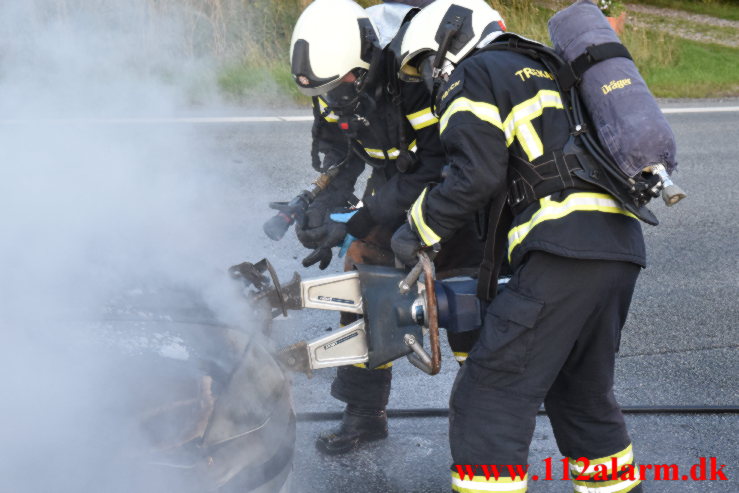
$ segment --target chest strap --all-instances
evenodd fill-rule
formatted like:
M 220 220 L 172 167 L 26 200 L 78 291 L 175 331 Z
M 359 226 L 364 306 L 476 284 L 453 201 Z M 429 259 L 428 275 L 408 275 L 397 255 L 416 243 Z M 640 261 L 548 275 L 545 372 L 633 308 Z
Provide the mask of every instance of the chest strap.
M 560 150 L 551 153 L 546 161 L 535 164 L 512 154 L 509 162 L 510 168 L 509 177 L 508 202 L 514 215 L 518 214 L 531 204 L 548 195 L 570 188 L 575 188 L 588 190 L 594 187 L 575 176 L 574 172 L 583 168 L 575 154 L 565 154 Z

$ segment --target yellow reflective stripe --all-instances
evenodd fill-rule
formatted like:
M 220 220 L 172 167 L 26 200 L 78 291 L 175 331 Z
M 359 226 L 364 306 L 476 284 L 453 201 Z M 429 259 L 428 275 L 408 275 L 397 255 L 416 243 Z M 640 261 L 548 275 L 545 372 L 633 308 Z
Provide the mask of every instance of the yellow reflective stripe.
M 452 102 L 442 116 L 439 122 L 440 128 L 440 134 L 444 132 L 452 116 L 458 112 L 467 111 L 471 113 L 481 120 L 485 121 L 504 131 L 506 138 L 506 145 L 510 146 L 514 139 L 518 139 L 529 160 L 533 160 L 543 155 L 543 145 L 533 126 L 530 121 L 540 116 L 545 108 L 554 108 L 563 109 L 561 98 L 557 91 L 547 90 L 541 90 L 533 97 L 515 106 L 503 122 L 500 116 L 499 109 L 492 104 L 476 101 L 461 97 Z
M 626 493 L 634 489 L 641 481 L 641 479 L 634 479 L 632 480 L 620 480 L 604 482 L 591 482 L 573 481 L 573 486 L 575 493 Z
M 376 149 L 364 148 L 365 152 L 372 157 L 380 159 L 385 159 L 385 155 L 381 149 Z
M 478 118 L 493 125 L 497 128 L 503 130 L 503 125 L 498 108 L 492 104 L 470 100 L 469 98 L 460 97 L 452 102 L 442 116 L 440 120 L 440 134 L 443 133 L 451 117 L 456 113 L 466 111 L 470 112 Z
M 324 117 L 326 121 L 331 122 L 336 122 L 338 121 L 338 117 L 334 112 L 330 112 L 329 114 Z M 319 97 L 318 99 L 320 112 L 323 112 L 327 106 L 327 104 L 324 100 Z
M 422 205 L 428 190 L 427 186 L 423 191 L 416 201 L 412 204 L 410 215 L 413 222 L 425 246 L 430 246 L 440 242 L 441 237 L 434 232 L 426 223 L 423 217 L 422 209 Z
M 561 202 L 554 201 L 548 196 L 540 199 L 540 209 L 526 222 L 511 229 L 508 234 L 508 256 L 510 260 L 513 249 L 523 241 L 533 228 L 542 222 L 559 219 L 573 212 L 592 211 L 621 214 L 637 219 L 634 215 L 622 208 L 614 198 L 607 194 L 583 192 L 571 194 Z
M 468 356 L 468 352 L 453 352 L 454 357 L 456 361 L 461 362 L 465 362 Z
M 609 462 L 612 457 L 619 458 L 628 455 L 633 455 L 633 449 L 631 444 L 621 451 L 616 453 L 609 456 L 604 457 L 596 459 L 590 459 L 590 463 L 593 464 L 604 463 Z M 578 461 L 572 458 L 568 458 L 569 464 L 574 464 Z
M 407 119 L 408 119 L 411 125 L 414 130 L 419 130 L 425 128 L 434 124 L 438 122 L 438 118 L 433 114 L 430 107 L 417 112 L 407 115 Z
M 365 152 L 371 157 L 379 159 L 385 159 L 385 155 L 381 149 L 364 148 Z M 398 149 L 393 147 L 387 151 L 388 157 L 390 160 L 397 159 L 400 153 Z M 409 145 L 408 149 L 414 152 L 417 150 L 417 140 L 414 139 Z
M 543 145 L 540 138 L 536 133 L 530 121 L 540 116 L 545 108 L 554 108 L 563 109 L 561 98 L 557 91 L 549 90 L 541 90 L 533 97 L 515 106 L 505 120 L 503 127 L 506 137 L 506 143 L 509 147 L 515 138 L 518 138 L 519 142 L 526 153 L 529 160 L 532 161 L 543 154 Z
M 597 472 L 594 466 L 601 464 L 608 466 L 607 473 L 610 474 L 613 464 L 612 459 L 615 458 L 617 462 L 617 472 L 622 466 L 633 463 L 633 454 L 632 445 L 629 445 L 627 448 L 610 456 L 596 459 L 589 460 L 589 466 L 586 470 L 583 464 L 578 462 L 572 458 L 568 458 L 570 469 L 574 475 L 584 474 L 588 475 L 592 475 Z M 602 467 L 598 469 L 602 471 Z
M 521 145 L 530 161 L 544 154 L 543 144 L 531 122 L 526 122 L 517 128 L 516 134 Z
M 385 155 L 381 149 L 376 149 L 364 148 L 365 152 L 370 156 L 374 158 L 381 159 L 385 159 Z M 400 153 L 397 148 L 392 148 L 387 151 L 388 158 L 391 160 L 397 159 Z M 413 141 L 412 145 L 415 145 L 415 141 Z
M 476 475 L 473 479 L 461 479 L 457 472 L 452 472 L 452 490 L 462 493 L 504 492 L 509 493 L 525 493 L 527 489 L 527 482 L 528 474 L 522 479 L 518 477 L 514 479 L 510 477 L 499 477 L 496 481 L 492 476 L 489 481 L 482 475 Z M 469 478 L 469 476 L 464 477 Z
M 373 368 L 373 370 L 387 369 L 392 367 L 394 362 L 390 362 L 385 364 L 377 366 L 378 367 Z M 367 369 L 367 365 L 363 363 L 360 363 L 356 364 L 351 365 L 358 368 Z

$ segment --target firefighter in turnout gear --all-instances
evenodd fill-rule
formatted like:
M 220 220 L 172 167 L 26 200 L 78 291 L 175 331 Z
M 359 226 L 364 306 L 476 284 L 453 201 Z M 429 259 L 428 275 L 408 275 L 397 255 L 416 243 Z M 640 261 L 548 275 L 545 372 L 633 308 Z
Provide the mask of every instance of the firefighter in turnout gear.
M 347 270 L 361 263 L 393 266 L 394 258 L 390 245 L 391 234 L 405 221 L 405 212 L 427 184 L 439 181 L 446 161 L 438 136 L 438 120 L 429 108 L 429 95 L 425 86 L 397 80 L 395 58 L 386 45 L 419 9 L 404 4 L 387 3 L 364 9 L 349 0 L 315 0 L 301 15 L 294 30 L 291 51 L 292 73 L 301 91 L 313 98 L 313 166 L 320 171 L 339 168 L 327 189 L 318 196 L 307 210 L 302 224 L 296 224 L 296 233 L 303 246 L 314 250 L 303 262 L 306 267 L 318 262 L 323 270 L 331 262 L 333 247 L 349 244 L 345 264 Z M 362 365 L 339 367 L 331 391 L 333 396 L 347 404 L 340 428 L 318 437 L 317 448 L 324 453 L 337 454 L 351 450 L 361 443 L 387 436 L 386 407 L 390 391 L 391 369 L 390 364 L 369 370 Z M 482 243 L 472 221 L 466 221 L 444 252 L 434 260 L 440 277 L 476 273 L 482 257 Z M 450 344 L 458 360 L 463 362 L 478 333 L 469 332 L 462 335 L 450 335 Z M 367 164 L 372 168 L 360 207 L 347 209 L 358 177 Z M 342 312 L 341 323 L 345 325 L 355 320 L 357 315 Z
M 470 2 L 466 0 L 438 0 L 415 17 L 406 32 L 409 41 L 403 43 L 403 72 L 422 74 L 427 60 L 435 60 L 434 67 L 447 67 L 446 74 L 436 71 L 435 76 L 448 78 L 438 90 L 436 104 L 441 139 L 450 167 L 443 182 L 423 190 L 409 211 L 408 220 L 394 235 L 391 243 L 396 255 L 410 262 L 418 249 L 442 243 L 473 215 L 484 213 L 488 239 L 477 294 L 488 301 L 492 294 L 490 282 L 503 258 L 508 260 L 514 273 L 506 288 L 490 301 L 479 338 L 457 376 L 450 400 L 450 431 L 452 491 L 465 492 L 526 492 L 528 475 L 509 474 L 501 465 L 526 465 L 538 409 L 544 403 L 561 453 L 570 459 L 571 471 L 576 492 L 606 493 L 641 492 L 640 480 L 629 474 L 615 476 L 613 470 L 633 463 L 632 445 L 613 392 L 615 356 L 638 274 L 645 265 L 645 248 L 639 221 L 608 194 L 578 179 L 571 171 L 577 168 L 580 151 L 565 113 L 565 105 L 551 72 L 528 52 L 515 50 L 517 36 L 495 31 L 462 60 L 451 61 L 440 51 L 438 40 L 446 37 L 449 28 L 462 33 L 454 19 Z M 479 465 L 500 466 L 500 477 L 485 478 Z M 585 456 L 590 464 L 576 461 Z

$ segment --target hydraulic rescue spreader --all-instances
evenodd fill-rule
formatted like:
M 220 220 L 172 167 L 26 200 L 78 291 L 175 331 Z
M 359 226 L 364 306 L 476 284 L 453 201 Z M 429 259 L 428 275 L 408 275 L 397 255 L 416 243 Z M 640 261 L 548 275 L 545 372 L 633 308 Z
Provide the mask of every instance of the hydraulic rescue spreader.
M 308 341 L 301 341 L 282 350 L 278 359 L 291 370 L 310 374 L 315 369 L 363 363 L 373 368 L 405 356 L 414 366 L 431 375 L 437 374 L 441 366 L 439 327 L 454 333 L 480 329 L 485 306 L 476 296 L 476 280 L 468 277 L 460 277 L 440 281 L 435 279 L 434 267 L 428 255 L 422 251 L 417 265 L 407 274 L 401 270 L 383 266 L 357 265 L 357 270 L 304 280 L 296 272 L 289 284 L 281 284 L 268 260 L 264 259 L 255 264 L 247 262 L 229 268 L 230 277 L 243 281 L 246 296 L 258 306 L 270 309 L 273 318 L 287 314 L 287 310 L 300 310 L 306 308 L 348 312 L 363 315 L 358 320 L 327 335 Z M 423 347 L 423 334 L 429 334 L 430 353 Z M 499 290 L 504 287 L 508 279 L 500 279 Z

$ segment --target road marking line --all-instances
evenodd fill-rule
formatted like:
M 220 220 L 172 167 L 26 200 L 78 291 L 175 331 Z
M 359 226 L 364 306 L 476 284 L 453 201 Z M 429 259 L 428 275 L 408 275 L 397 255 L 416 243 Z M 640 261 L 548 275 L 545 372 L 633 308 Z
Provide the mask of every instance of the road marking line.
M 78 118 L 22 119 L 0 120 L 0 124 L 210 124 L 233 123 L 254 123 L 277 122 L 292 122 L 313 121 L 313 115 L 308 116 L 266 116 L 244 117 L 193 117 L 171 118 Z
M 12 125 L 19 124 L 220 124 L 253 123 L 290 122 L 309 122 L 313 120 L 313 115 L 292 115 L 288 116 L 247 116 L 225 117 L 193 117 L 171 118 L 71 118 L 49 119 L 20 119 L 0 120 L 0 124 Z M 724 107 L 701 107 L 667 108 L 661 110 L 665 114 L 681 114 L 727 112 L 739 112 L 739 106 L 726 106 Z
M 697 107 L 675 108 L 668 108 L 662 109 L 662 112 L 666 114 L 696 113 L 728 112 L 735 112 L 739 111 L 739 106 L 728 106 L 724 107 Z

